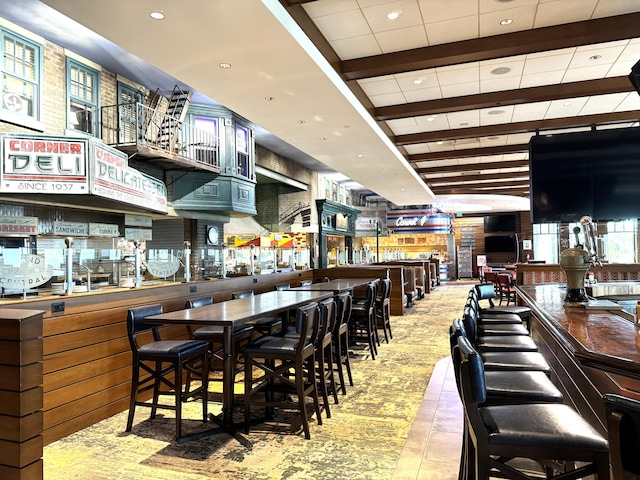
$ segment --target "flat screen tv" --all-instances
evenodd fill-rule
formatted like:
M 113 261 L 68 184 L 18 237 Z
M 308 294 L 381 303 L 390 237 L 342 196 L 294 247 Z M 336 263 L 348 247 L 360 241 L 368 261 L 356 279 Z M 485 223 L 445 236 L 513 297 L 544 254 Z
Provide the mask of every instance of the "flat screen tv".
M 515 235 L 498 235 L 494 236 L 485 236 L 485 253 L 516 253 L 517 240 Z
M 484 233 L 491 233 L 514 232 L 516 231 L 516 219 L 515 215 L 511 214 L 504 215 L 490 215 L 484 217 Z
M 603 221 L 640 218 L 640 128 L 633 127 L 551 135 L 540 135 L 532 138 L 529 145 L 531 218 L 533 223 L 574 222 L 586 214 L 596 221 Z

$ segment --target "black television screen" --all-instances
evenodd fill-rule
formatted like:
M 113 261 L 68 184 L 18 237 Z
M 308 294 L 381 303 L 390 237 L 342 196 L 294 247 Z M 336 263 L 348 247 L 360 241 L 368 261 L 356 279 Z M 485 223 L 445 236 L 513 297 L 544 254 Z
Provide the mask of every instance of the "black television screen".
M 485 236 L 485 253 L 516 253 L 516 235 L 500 235 L 498 236 Z
M 640 128 L 634 127 L 552 135 L 533 136 L 529 144 L 531 217 L 533 223 L 564 222 L 576 222 L 586 214 L 596 221 L 601 221 L 640 218 Z
M 507 215 L 492 215 L 484 217 L 484 233 L 491 233 L 514 232 L 516 231 L 516 217 L 512 214 Z

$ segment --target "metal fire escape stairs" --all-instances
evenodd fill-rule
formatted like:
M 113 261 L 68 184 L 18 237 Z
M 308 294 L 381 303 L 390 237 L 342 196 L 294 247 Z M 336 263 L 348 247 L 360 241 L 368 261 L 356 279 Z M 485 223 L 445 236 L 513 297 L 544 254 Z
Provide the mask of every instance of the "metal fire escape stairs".
M 158 146 L 163 149 L 172 152 L 179 146 L 179 133 L 187 113 L 188 108 L 190 104 L 193 92 L 180 89 L 176 84 L 168 101 L 168 105 L 159 128 L 158 137 Z

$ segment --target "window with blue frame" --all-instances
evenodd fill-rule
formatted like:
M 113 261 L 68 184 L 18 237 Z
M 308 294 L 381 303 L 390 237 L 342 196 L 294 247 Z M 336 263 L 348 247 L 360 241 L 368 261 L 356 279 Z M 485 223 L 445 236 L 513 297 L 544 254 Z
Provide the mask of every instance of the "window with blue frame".
M 67 128 L 87 133 L 95 136 L 97 132 L 98 109 L 99 95 L 99 72 L 72 59 L 67 59 L 67 77 L 68 107 Z
M 2 101 L 0 107 L 3 111 L 39 120 L 39 98 L 41 75 L 42 53 L 39 45 L 9 31 L 0 28 L 0 33 L 2 37 Z

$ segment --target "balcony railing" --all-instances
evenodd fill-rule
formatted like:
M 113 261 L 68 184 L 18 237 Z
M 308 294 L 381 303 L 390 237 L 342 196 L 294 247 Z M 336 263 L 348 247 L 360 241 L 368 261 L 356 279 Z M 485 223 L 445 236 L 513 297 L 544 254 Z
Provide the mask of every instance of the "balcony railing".
M 107 144 L 123 150 L 137 149 L 143 155 L 161 157 L 165 159 L 175 159 L 183 166 L 200 167 L 206 170 L 219 169 L 218 142 L 217 136 L 188 124 L 183 123 L 172 117 L 139 103 L 128 103 L 101 107 L 101 132 L 102 140 Z

